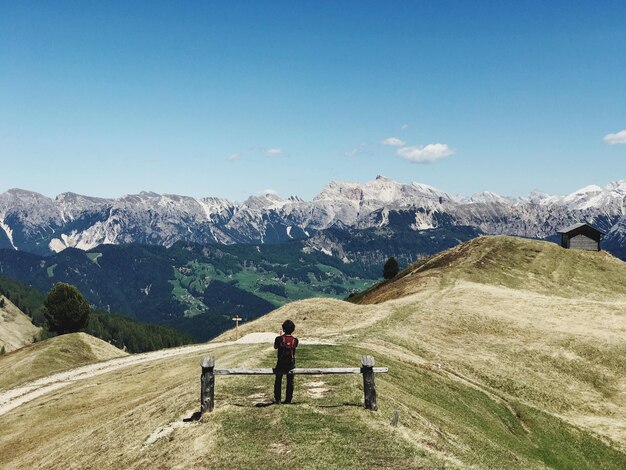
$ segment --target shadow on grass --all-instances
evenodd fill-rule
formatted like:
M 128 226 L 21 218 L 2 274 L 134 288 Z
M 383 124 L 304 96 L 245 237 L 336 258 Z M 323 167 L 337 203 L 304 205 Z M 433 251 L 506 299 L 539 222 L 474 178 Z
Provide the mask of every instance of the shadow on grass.
M 200 420 L 201 416 L 202 418 L 202 413 L 199 411 L 195 412 L 189 417 L 183 419 L 183 422 L 191 422 Z
M 353 407 L 363 407 L 363 403 L 346 402 L 333 404 L 317 405 L 313 403 L 301 402 L 297 402 L 295 401 L 291 403 L 281 403 L 281 405 L 290 405 L 307 404 L 312 407 L 323 408 L 330 408 Z M 255 403 L 253 406 L 258 408 L 269 407 L 267 406 L 278 405 L 272 401 L 268 402 L 263 402 Z M 247 407 L 248 405 L 239 404 L 235 404 L 235 406 Z
M 323 408 L 330 408 L 353 407 L 363 407 L 363 403 L 346 402 L 333 404 L 317 405 L 313 403 L 305 402 L 299 402 L 295 401 L 291 403 L 284 403 L 278 404 L 272 401 L 267 401 L 265 402 L 257 402 L 253 404 L 243 403 L 232 403 L 232 406 L 245 408 L 249 408 L 253 407 L 258 408 L 263 408 L 276 405 L 277 406 L 290 406 L 302 404 L 307 404 L 312 407 Z M 189 421 L 196 419 L 188 418 L 184 421 L 190 420 Z M 195 415 L 200 413 L 194 413 Z
M 272 401 L 268 401 L 270 402 L 259 402 L 254 404 L 254 407 L 260 408 L 265 407 L 271 406 L 276 404 L 278 404 Z
M 350 407 L 363 407 L 363 403 L 343 402 L 345 403 L 334 404 L 320 405 L 316 405 L 316 407 L 321 408 L 329 408 Z
M 249 403 L 230 403 L 230 405 L 235 407 L 250 408 L 254 407 L 259 408 L 268 407 L 277 404 L 272 401 L 268 401 L 266 402 L 259 402 L 251 404 Z

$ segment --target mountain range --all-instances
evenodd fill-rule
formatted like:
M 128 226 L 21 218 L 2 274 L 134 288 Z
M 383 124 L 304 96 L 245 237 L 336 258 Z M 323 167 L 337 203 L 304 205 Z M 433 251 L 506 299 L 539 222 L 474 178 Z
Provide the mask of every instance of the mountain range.
M 389 230 L 393 232 L 426 234 L 433 229 L 455 230 L 459 227 L 469 228 L 483 234 L 504 234 L 543 239 L 555 236 L 556 230 L 577 222 L 587 222 L 606 232 L 604 247 L 619 257 L 626 258 L 626 180 L 619 180 L 602 187 L 591 185 L 562 197 L 534 191 L 525 197 L 511 198 L 488 192 L 477 193 L 469 197 L 456 196 L 424 184 L 404 184 L 379 175 L 375 180 L 365 183 L 331 182 L 309 202 L 295 196 L 285 198 L 269 193 L 250 197 L 241 203 L 214 197 L 201 198 L 146 192 L 109 200 L 64 192 L 53 199 L 34 192 L 12 189 L 0 194 L 0 247 L 30 252 L 46 256 L 69 247 L 88 250 L 102 244 L 122 244 L 135 243 L 168 247 L 179 241 L 198 243 L 234 244 L 238 243 L 273 244 L 295 239 L 306 239 L 308 249 L 338 256 L 346 262 L 353 261 L 333 239 L 351 237 L 363 230 Z M 319 232 L 333 229 L 332 235 Z
M 467 197 L 454 196 L 424 184 L 403 184 L 381 176 L 365 184 L 331 182 L 310 202 L 297 197 L 283 199 L 274 194 L 255 195 L 240 203 L 214 198 L 196 199 L 189 197 L 144 192 L 115 199 L 103 199 L 65 193 L 53 198 L 15 188 L 0 195 L 0 273 L 46 292 L 58 281 L 76 285 L 94 307 L 182 330 L 198 340 L 207 340 L 229 327 L 233 313 L 250 321 L 290 301 L 319 296 L 343 298 L 367 287 L 380 278 L 383 264 L 390 255 L 396 257 L 402 267 L 484 234 L 511 234 L 530 238 L 555 239 L 557 230 L 573 223 L 587 222 L 606 232 L 603 248 L 626 260 L 626 179 L 603 187 L 589 186 L 566 196 L 552 196 L 536 192 L 522 198 L 510 198 L 487 192 Z
M 250 197 L 241 203 L 215 197 L 201 198 L 146 192 L 110 199 L 97 198 L 71 193 L 63 193 L 52 199 L 37 193 L 14 188 L 0 194 L 0 248 L 8 248 L 46 255 L 71 247 L 87 250 L 102 244 L 119 244 L 134 243 L 171 246 L 178 241 L 227 244 L 242 243 L 278 243 L 293 239 L 311 239 L 310 248 L 338 255 L 341 250 L 314 237 L 318 232 L 331 228 L 350 233 L 356 230 L 388 227 L 394 230 L 417 232 L 446 227 L 472 227 L 484 234 L 504 234 L 543 239 L 555 235 L 556 230 L 577 222 L 587 222 L 606 232 L 604 243 L 608 250 L 621 257 L 626 256 L 626 180 L 615 181 L 604 187 L 588 186 L 565 196 L 555 196 L 535 191 L 525 197 L 511 198 L 488 192 L 477 193 L 470 197 L 456 196 L 424 184 L 404 184 L 379 175 L 375 180 L 363 184 L 330 182 L 311 202 L 295 196 L 285 199 L 270 193 Z

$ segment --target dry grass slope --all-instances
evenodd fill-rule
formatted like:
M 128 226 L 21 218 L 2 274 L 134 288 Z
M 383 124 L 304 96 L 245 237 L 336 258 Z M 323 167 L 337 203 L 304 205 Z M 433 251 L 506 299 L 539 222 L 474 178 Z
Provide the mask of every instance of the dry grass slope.
M 466 281 L 527 291 L 568 298 L 606 301 L 612 299 L 623 300 L 626 295 L 626 263 L 606 253 L 564 249 L 553 243 L 506 236 L 484 236 L 472 240 L 413 264 L 397 275 L 393 280 L 377 284 L 351 300 L 360 304 L 378 303 L 395 299 L 421 291 L 430 286 L 448 287 L 458 281 Z
M 85 333 L 72 333 L 51 338 L 22 348 L 4 356 L 0 357 L 0 390 L 5 390 L 52 374 L 88 364 L 107 360 L 128 355 L 124 352 L 106 342 Z
M 0 417 L 0 467 L 9 468 L 269 468 L 280 464 L 301 468 L 538 468 L 622 469 L 626 467 L 626 348 L 626 294 L 622 285 L 624 265 L 602 254 L 556 251 L 550 244 L 497 237 L 476 240 L 406 270 L 399 278 L 367 293 L 360 305 L 321 298 L 292 303 L 242 327 L 242 334 L 277 330 L 284 319 L 291 318 L 298 324 L 298 336 L 331 339 L 337 344 L 301 346 L 298 352 L 299 366 L 355 366 L 361 353 L 372 353 L 391 373 L 377 377 L 380 410 L 376 413 L 363 411 L 360 376 L 297 377 L 295 405 L 257 408 L 254 404 L 271 399 L 271 380 L 266 377 L 217 377 L 215 411 L 198 421 L 182 421 L 198 409 L 199 353 L 165 359 L 128 368 L 83 381 L 51 393 Z M 275 359 L 271 345 L 225 343 L 214 350 L 219 367 L 270 367 Z M 392 428 L 388 423 L 393 410 L 401 410 L 400 427 Z M 592 276 L 583 278 L 578 271 L 582 265 Z M 220 339 L 231 339 L 233 332 L 228 332 Z
M 378 323 L 374 343 L 395 344 L 414 354 L 447 367 L 477 383 L 487 386 L 508 397 L 519 399 L 564 417 L 570 421 L 613 439 L 623 447 L 626 443 L 626 264 L 605 253 L 565 250 L 554 244 L 511 237 L 481 237 L 414 264 L 398 275 L 393 281 L 375 286 L 355 300 L 361 304 L 395 305 L 397 313 L 386 323 Z
M 38 336 L 41 329 L 33 325 L 29 317 L 20 310 L 6 297 L 0 295 L 0 302 L 4 304 L 0 309 L 0 348 L 4 347 L 6 352 L 10 352 L 32 343 L 34 338 Z

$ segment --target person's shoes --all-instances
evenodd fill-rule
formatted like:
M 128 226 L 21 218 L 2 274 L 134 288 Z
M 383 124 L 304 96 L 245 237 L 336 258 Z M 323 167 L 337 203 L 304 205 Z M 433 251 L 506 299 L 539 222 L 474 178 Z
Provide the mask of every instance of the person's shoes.
M 280 403 L 284 404 L 292 404 L 292 401 L 290 400 L 285 400 Z
M 275 400 L 271 403 L 276 404 L 281 404 L 281 401 L 279 400 Z

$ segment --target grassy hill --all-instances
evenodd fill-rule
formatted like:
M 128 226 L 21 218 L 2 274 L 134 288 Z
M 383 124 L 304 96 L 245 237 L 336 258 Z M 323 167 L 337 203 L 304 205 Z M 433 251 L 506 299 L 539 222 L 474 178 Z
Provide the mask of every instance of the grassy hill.
M 198 421 L 184 422 L 198 407 L 198 354 L 158 361 L 86 380 L 37 399 L 0 417 L 0 464 L 10 467 L 99 468 L 110 466 L 178 468 L 270 468 L 280 463 L 301 468 L 622 468 L 626 467 L 626 297 L 622 282 L 626 277 L 626 264 L 602 253 L 566 251 L 547 243 L 504 237 L 483 237 L 411 266 L 391 282 L 377 286 L 349 303 L 331 299 L 311 299 L 292 303 L 240 328 L 240 333 L 276 331 L 284 318 L 294 319 L 300 338 L 321 338 L 331 345 L 303 344 L 298 351 L 298 366 L 357 366 L 360 353 L 374 354 L 377 364 L 390 367 L 389 374 L 377 376 L 379 412 L 363 411 L 360 376 L 296 377 L 295 406 L 254 406 L 271 398 L 271 377 L 216 377 L 216 410 Z M 275 356 L 270 344 L 226 344 L 214 350 L 218 367 L 272 366 Z M 402 412 L 398 429 L 388 424 L 394 409 Z M 232 338 L 229 331 L 217 340 Z
M 0 357 L 0 390 L 5 390 L 48 375 L 84 365 L 119 357 L 127 356 L 127 353 L 113 346 L 106 342 L 85 333 L 72 333 L 51 338 L 22 348 L 4 356 Z
M 406 296 L 424 289 L 425 284 L 433 283 L 444 289 L 460 281 L 477 283 L 564 297 L 602 300 L 623 299 L 626 294 L 625 263 L 604 251 L 596 252 L 564 249 L 553 243 L 505 236 L 495 237 L 479 237 L 428 258 L 423 259 L 406 268 L 392 280 L 375 285 L 359 295 L 351 297 L 351 302 L 366 303 L 377 303 Z
M 31 343 L 36 339 L 41 330 L 32 323 L 30 318 L 26 315 L 10 301 L 7 297 L 0 295 L 0 351 L 9 352 Z

